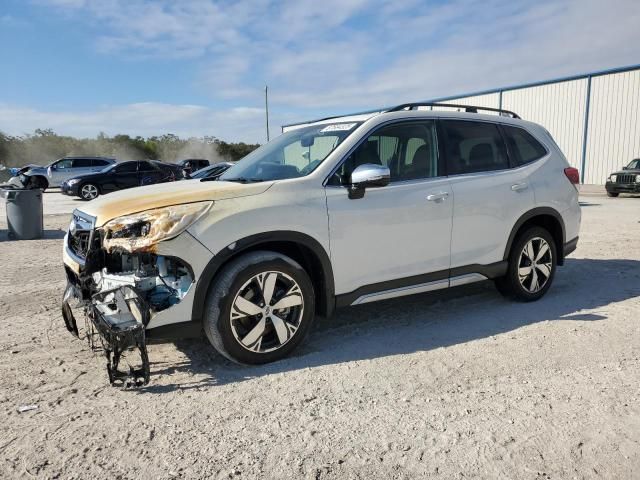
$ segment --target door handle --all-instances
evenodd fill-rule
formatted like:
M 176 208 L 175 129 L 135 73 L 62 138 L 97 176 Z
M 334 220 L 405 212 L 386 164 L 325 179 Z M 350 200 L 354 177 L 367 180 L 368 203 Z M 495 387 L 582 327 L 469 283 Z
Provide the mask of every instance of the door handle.
M 449 193 L 447 192 L 442 192 L 435 194 L 431 194 L 427 196 L 427 201 L 433 201 L 438 202 L 442 201 L 448 197 Z
M 511 190 L 514 191 L 520 191 L 524 190 L 528 188 L 528 184 L 526 183 L 518 183 L 520 184 L 515 184 L 511 186 Z

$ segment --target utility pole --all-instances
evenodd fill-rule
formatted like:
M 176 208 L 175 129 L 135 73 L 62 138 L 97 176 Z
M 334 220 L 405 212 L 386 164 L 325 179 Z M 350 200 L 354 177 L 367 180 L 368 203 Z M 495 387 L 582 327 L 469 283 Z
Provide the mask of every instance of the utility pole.
M 268 99 L 268 86 L 265 86 L 265 104 L 266 124 L 266 135 L 267 141 L 268 143 L 270 139 L 269 126 L 269 120 Z

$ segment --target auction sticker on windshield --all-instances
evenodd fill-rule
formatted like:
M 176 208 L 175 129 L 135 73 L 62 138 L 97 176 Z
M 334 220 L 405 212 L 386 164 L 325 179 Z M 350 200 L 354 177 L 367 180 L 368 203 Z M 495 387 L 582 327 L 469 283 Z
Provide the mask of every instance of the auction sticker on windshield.
M 332 124 L 327 126 L 320 130 L 320 134 L 321 133 L 340 131 L 346 131 L 351 130 L 355 125 L 356 127 L 357 123 L 343 123 L 339 124 Z

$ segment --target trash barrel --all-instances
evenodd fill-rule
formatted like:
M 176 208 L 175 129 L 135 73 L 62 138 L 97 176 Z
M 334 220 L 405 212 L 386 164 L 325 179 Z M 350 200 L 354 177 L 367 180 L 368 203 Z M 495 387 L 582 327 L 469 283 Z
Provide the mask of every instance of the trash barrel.
M 23 240 L 39 239 L 43 237 L 43 217 L 42 190 L 36 189 L 4 189 L 0 192 L 6 203 L 6 215 L 8 227 L 8 234 L 10 239 Z

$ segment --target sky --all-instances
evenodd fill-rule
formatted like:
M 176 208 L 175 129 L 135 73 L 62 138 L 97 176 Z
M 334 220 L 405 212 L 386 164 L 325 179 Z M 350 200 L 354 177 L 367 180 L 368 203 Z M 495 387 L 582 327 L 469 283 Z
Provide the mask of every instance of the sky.
M 541 80 L 640 63 L 640 0 L 295 0 L 291 1 L 255 0 L 0 0 L 0 132 L 21 136 L 39 128 L 80 137 L 94 137 L 99 133 L 149 136 L 172 133 L 185 137 L 213 136 L 228 141 L 265 142 L 264 86 L 269 85 L 271 137 L 278 134 L 282 124 Z

